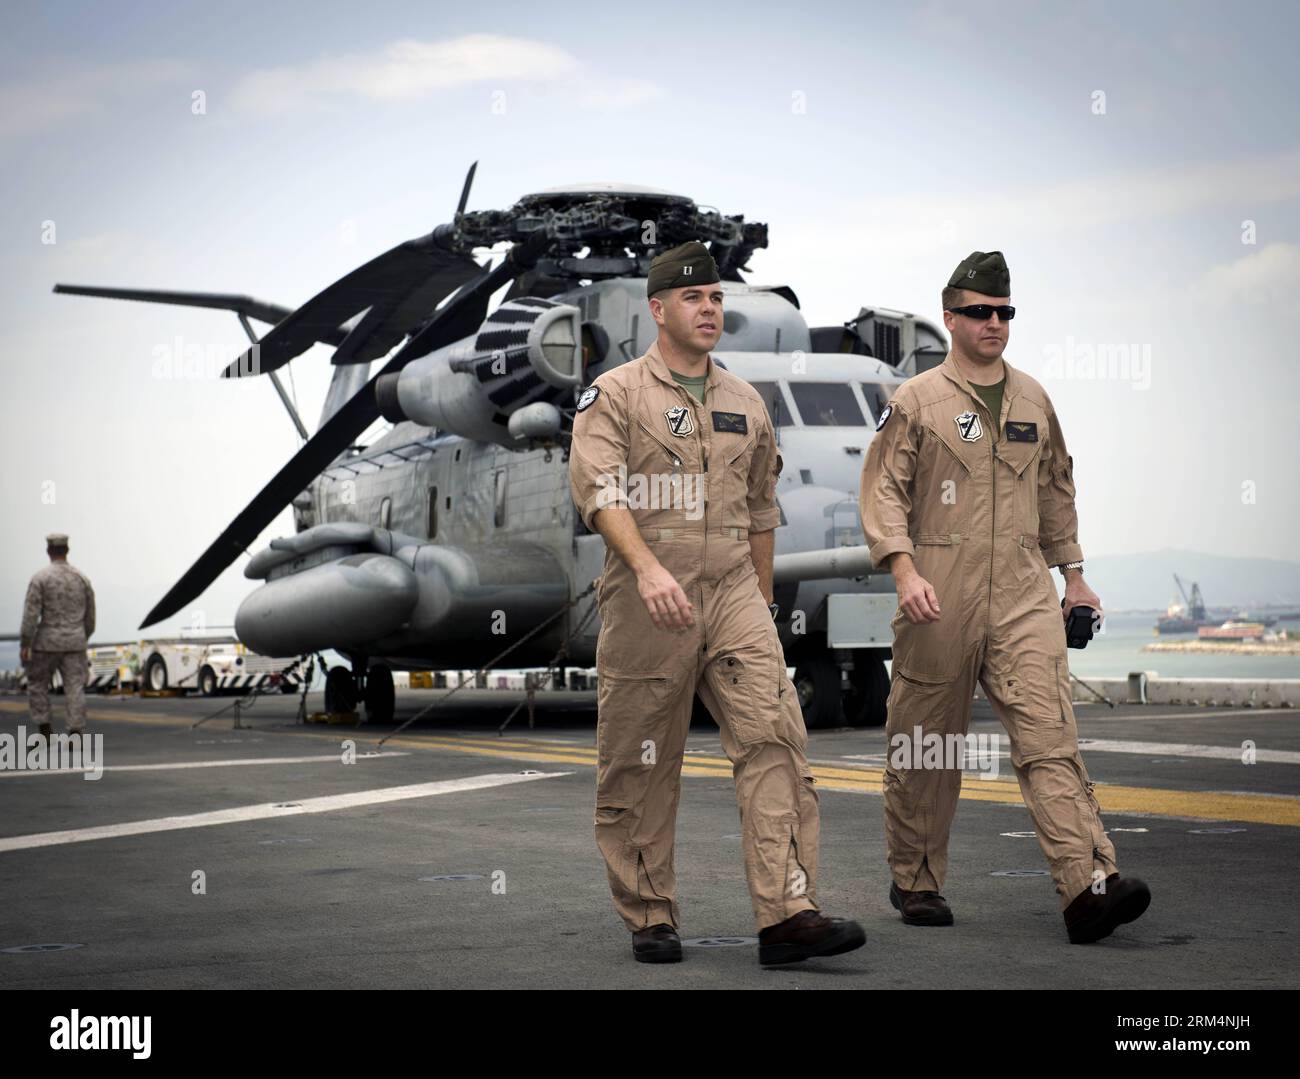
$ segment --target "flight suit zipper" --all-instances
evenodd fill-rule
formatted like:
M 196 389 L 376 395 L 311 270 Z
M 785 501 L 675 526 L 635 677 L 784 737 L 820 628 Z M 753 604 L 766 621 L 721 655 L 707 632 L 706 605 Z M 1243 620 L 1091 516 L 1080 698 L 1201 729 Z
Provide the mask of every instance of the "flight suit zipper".
M 1004 391 L 999 417 L 995 418 L 990 433 L 990 458 L 992 503 L 991 508 L 991 519 L 993 523 L 989 563 L 989 594 L 986 615 L 986 629 L 991 621 L 993 566 L 996 555 L 996 439 L 1002 426 L 1003 416 L 1009 409 L 1009 399 Z M 991 411 L 985 404 L 985 409 L 992 419 Z M 1014 513 L 1014 485 L 1013 487 L 1013 515 Z
M 988 562 L 989 572 L 988 599 L 986 605 L 986 639 L 989 631 L 991 619 L 993 572 L 993 563 L 996 556 L 996 458 L 992 432 L 990 432 L 990 478 L 991 504 L 990 508 L 991 526 L 990 549 Z
M 673 385 L 680 399 L 685 401 L 695 417 L 696 425 L 696 435 L 699 441 L 699 450 L 703 472 L 707 474 L 707 454 L 704 447 L 703 424 L 701 413 L 703 405 L 698 401 L 680 384 L 674 380 Z M 705 526 L 703 530 L 703 542 L 700 559 L 701 571 L 707 562 L 708 508 L 708 486 L 706 477 L 703 487 L 703 496 L 705 503 Z M 643 420 L 638 417 L 638 423 L 669 455 L 676 467 L 681 468 L 680 455 L 675 454 Z M 702 631 L 705 624 L 703 604 L 703 590 L 701 586 L 699 615 Z M 702 651 L 707 652 L 707 641 L 703 641 Z
M 709 510 L 708 458 L 704 434 L 703 403 L 695 398 L 684 386 L 674 380 L 674 387 L 680 399 L 685 400 L 687 407 L 691 409 L 696 421 L 696 434 L 699 441 L 699 450 L 703 476 L 702 494 L 704 502 L 704 528 L 699 562 L 701 574 L 707 566 L 707 548 L 710 519 Z M 704 588 L 701 576 L 699 594 L 699 618 L 702 635 L 702 652 L 707 654 L 707 640 L 705 636 L 707 624 L 704 607 Z
M 661 439 L 642 419 L 638 418 L 638 423 L 642 428 L 664 451 L 675 466 L 680 467 L 681 463 L 680 455 Z
M 950 456 L 967 472 L 970 473 L 970 467 L 957 452 L 953 450 L 943 438 L 937 432 L 933 432 L 935 440 L 939 442 Z
M 996 554 L 996 473 L 995 434 L 991 425 L 989 434 L 990 456 L 990 514 L 991 524 L 990 547 L 988 559 L 988 585 L 986 605 L 986 624 L 985 639 L 989 635 L 991 624 L 993 565 Z M 976 399 L 976 408 L 982 407 L 992 420 L 991 411 L 977 394 L 972 393 L 971 397 Z
M 700 440 L 700 452 L 703 475 L 703 492 L 705 521 L 702 544 L 700 565 L 702 574 L 707 564 L 707 551 L 710 520 L 710 499 L 707 456 L 703 422 L 704 402 L 695 400 L 684 387 L 678 385 L 679 391 L 687 397 L 690 406 L 697 417 L 697 433 Z M 700 609 L 699 614 L 702 638 L 702 652 L 707 655 L 707 625 L 704 606 L 704 589 L 702 577 L 699 582 Z M 703 392 L 707 396 L 707 384 Z

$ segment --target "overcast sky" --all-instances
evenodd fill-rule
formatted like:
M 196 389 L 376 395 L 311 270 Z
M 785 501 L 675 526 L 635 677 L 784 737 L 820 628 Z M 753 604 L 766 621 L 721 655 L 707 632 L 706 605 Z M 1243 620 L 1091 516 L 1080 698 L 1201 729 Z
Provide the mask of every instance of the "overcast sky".
M 1293 54 L 1300 19 L 1293 4 L 1103 3 L 887 4 L 524 4 L 371 3 L 52 3 L 9 10 L 0 64 L 0 285 L 6 341 L 0 400 L 6 466 L 0 484 L 0 605 L 16 626 L 27 577 L 44 561 L 43 534 L 63 530 L 101 595 L 101 639 L 124 637 L 299 444 L 269 381 L 159 376 L 159 356 L 191 344 L 230 357 L 245 341 L 234 315 L 51 295 L 54 282 L 243 292 L 292 307 L 369 258 L 450 218 L 469 162 L 480 161 L 470 209 L 507 208 L 527 192 L 580 180 L 615 180 L 661 187 L 770 225 L 771 247 L 753 256 L 751 281 L 794 287 L 812 324 L 842 323 L 866 303 L 939 316 L 939 292 L 956 262 L 974 249 L 1006 252 L 1018 312 L 1006 358 L 1039 378 L 1053 397 L 1074 457 L 1084 553 L 1098 555 L 1172 548 L 1294 559 L 1300 526 L 1296 413 L 1300 395 L 1290 323 L 1300 289 L 1300 95 Z M 291 365 L 303 419 L 314 429 L 329 378 L 328 353 L 319 347 Z M 209 625 L 228 624 L 249 586 L 237 564 L 197 603 Z M 1129 364 L 1090 372 L 1088 354 L 1125 348 Z M 293 530 L 286 512 L 260 542 Z

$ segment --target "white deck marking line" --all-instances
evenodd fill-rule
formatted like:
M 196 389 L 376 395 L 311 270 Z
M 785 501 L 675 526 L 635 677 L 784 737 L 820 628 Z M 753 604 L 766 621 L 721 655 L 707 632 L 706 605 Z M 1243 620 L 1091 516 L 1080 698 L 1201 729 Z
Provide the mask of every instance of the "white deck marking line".
M 1252 708 L 1217 711 L 1207 706 L 1198 711 L 1177 713 L 1161 713 L 1153 711 L 1148 714 L 1136 712 L 1115 716 L 1108 715 L 1108 709 L 1095 714 L 1089 713 L 1085 718 L 1090 722 L 1127 722 L 1152 720 L 1244 718 L 1294 718 L 1300 710 L 1291 708 L 1257 706 Z M 1102 701 L 1074 701 L 1075 706 L 1082 704 L 1102 708 Z M 1134 708 L 1158 708 L 1162 705 L 1136 706 Z M 1116 701 L 1121 706 L 1126 706 L 1126 702 Z
M 1158 757 L 1182 757 L 1241 761 L 1243 750 L 1241 746 L 1220 746 L 1201 744 L 1151 742 L 1083 738 L 1078 741 L 1081 752 L 1086 753 L 1095 751 L 1146 755 Z M 1254 751 L 1256 762 L 1300 764 L 1300 751 L 1262 749 L 1257 746 Z
M 495 787 L 573 774 L 572 773 L 528 773 L 489 774 L 435 782 L 378 789 L 304 799 L 298 802 L 264 803 L 189 815 L 158 818 L 96 827 L 0 838 L 0 853 L 86 841 L 232 823 L 289 817 Z
M 101 771 L 154 771 L 180 769 L 322 762 L 341 762 L 341 753 L 319 755 L 269 758 L 239 758 L 226 760 L 102 766 Z M 0 769 L 0 778 L 41 775 L 80 774 L 97 770 L 90 767 L 75 768 L 41 769 Z M 384 751 L 380 753 L 359 753 L 355 756 L 357 761 L 411 755 L 405 751 Z

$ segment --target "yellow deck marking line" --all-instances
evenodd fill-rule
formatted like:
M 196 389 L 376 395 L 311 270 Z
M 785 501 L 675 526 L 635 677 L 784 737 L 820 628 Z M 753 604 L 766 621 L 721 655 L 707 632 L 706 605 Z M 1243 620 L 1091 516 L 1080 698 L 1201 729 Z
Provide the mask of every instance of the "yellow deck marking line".
M 195 720 L 178 717 L 126 712 L 112 712 L 93 710 L 87 707 L 87 719 L 93 719 L 105 722 L 119 721 L 164 726 L 190 726 Z M 0 713 L 19 713 L 30 716 L 30 711 L 26 706 L 0 701 Z M 51 725 L 57 727 L 60 720 L 65 721 L 66 713 L 61 713 L 59 709 L 52 704 L 51 711 Z M 230 728 L 213 727 L 213 730 Z
M 1300 827 L 1300 799 L 1292 796 L 1208 791 L 1204 792 L 1098 784 L 1095 791 L 1103 812 L 1229 821 Z M 512 759 L 595 766 L 596 748 L 545 749 L 545 741 L 478 739 L 469 736 L 435 735 L 424 738 L 391 738 L 386 744 Z M 820 789 L 880 794 L 884 769 L 874 768 L 815 766 L 811 769 Z M 1016 781 L 982 780 L 968 776 L 962 784 L 961 799 L 1007 805 L 1024 805 Z M 687 755 L 682 773 L 693 776 L 731 777 L 732 771 L 729 759 Z M 378 740 L 378 734 L 360 735 L 361 728 L 340 728 L 359 743 Z M 340 740 L 340 733 L 297 732 L 312 737 Z
M 1300 797 L 1229 792 L 1170 790 L 1098 783 L 1095 792 L 1104 813 L 1184 817 L 1300 827 Z M 884 769 L 813 766 L 811 770 L 821 789 L 881 794 Z M 1023 805 L 1018 783 L 1013 780 L 983 780 L 966 776 L 960 796 L 964 799 L 1012 806 Z M 683 760 L 683 774 L 698 776 L 730 777 L 732 771 L 729 759 L 690 755 Z M 440 736 L 430 740 L 439 748 L 455 752 L 513 756 L 519 751 L 494 750 L 494 743 Z M 596 750 L 567 750 L 560 754 L 547 753 L 535 742 L 525 751 L 527 759 L 596 764 Z

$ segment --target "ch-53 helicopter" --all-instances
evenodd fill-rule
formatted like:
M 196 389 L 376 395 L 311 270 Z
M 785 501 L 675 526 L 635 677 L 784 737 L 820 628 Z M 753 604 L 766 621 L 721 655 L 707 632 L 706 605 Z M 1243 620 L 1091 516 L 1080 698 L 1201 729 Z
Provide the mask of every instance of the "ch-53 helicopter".
M 470 167 L 453 221 L 376 257 L 293 310 L 241 295 L 56 285 L 55 292 L 225 309 L 235 312 L 253 344 L 223 372 L 225 377 L 269 375 L 305 443 L 145 617 L 142 629 L 192 603 L 291 503 L 296 531 L 250 556 L 244 575 L 262 582 L 237 609 L 236 633 L 249 648 L 271 655 L 304 655 L 331 648 L 351 661 L 326 673 L 326 710 L 347 710 L 362 699 L 370 722 L 394 717 L 393 670 L 475 668 L 532 633 L 510 656 L 510 668 L 544 667 L 567 641 L 566 663 L 575 668 L 593 666 L 599 623 L 585 589 L 603 568 L 604 538 L 586 530 L 570 499 L 567 462 L 576 397 L 601 372 L 643 354 L 658 334 L 644 292 L 652 255 L 692 238 L 707 242 L 719 268 L 724 294 L 724 326 L 714 359 L 758 388 L 766 401 L 783 455 L 774 575 L 779 631 L 809 727 L 883 724 L 896 597 L 890 575 L 872 570 L 859 521 L 857 495 L 863 457 L 880 411 L 903 379 L 942 361 L 948 347 L 939 328 L 915 315 L 871 306 L 840 325 L 808 326 L 791 287 L 749 284 L 740 276 L 754 250 L 767 247 L 767 226 L 699 207 L 687 197 L 637 185 L 596 183 L 554 188 L 524 197 L 508 211 L 465 212 L 476 165 Z M 334 347 L 332 378 L 317 431 L 310 438 L 275 372 L 318 342 Z M 394 425 L 369 446 L 353 444 L 382 416 Z M 504 257 L 479 263 L 472 255 L 505 244 Z M 274 324 L 259 340 L 248 319 Z

